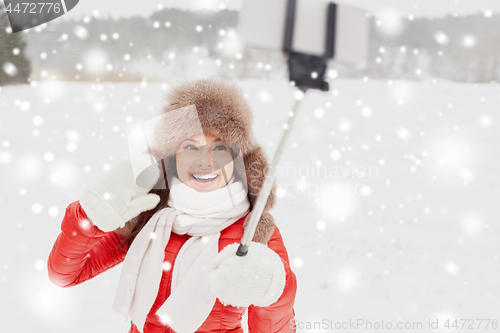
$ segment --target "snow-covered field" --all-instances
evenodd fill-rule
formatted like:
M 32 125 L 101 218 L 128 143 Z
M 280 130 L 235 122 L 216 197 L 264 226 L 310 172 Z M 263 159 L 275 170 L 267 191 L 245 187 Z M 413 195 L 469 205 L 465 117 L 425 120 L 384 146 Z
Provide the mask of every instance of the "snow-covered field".
M 437 332 L 427 326 L 438 319 L 441 330 L 455 332 L 498 332 L 478 319 L 500 320 L 500 189 L 500 137 L 499 124 L 500 87 L 496 85 L 478 85 L 441 82 L 383 82 L 339 80 L 332 83 L 329 93 L 310 91 L 304 101 L 279 170 L 280 199 L 272 212 L 284 238 L 298 283 L 295 311 L 299 332 L 335 332 L 335 326 L 359 320 L 372 321 L 373 330 L 361 325 L 354 330 L 363 332 L 380 331 L 375 324 L 391 324 L 394 331 L 397 322 L 422 323 L 422 328 L 397 329 L 401 331 Z M 1 226 L 0 307 L 2 330 L 6 332 L 125 333 L 131 325 L 111 309 L 121 268 L 115 268 L 77 287 L 62 289 L 52 285 L 47 276 L 46 260 L 60 229 L 60 223 L 67 205 L 79 199 L 86 189 L 104 176 L 107 169 L 127 154 L 127 135 L 133 128 L 158 114 L 163 101 L 166 85 L 133 83 L 81 83 L 41 82 L 31 86 L 4 87 L 0 92 L 0 198 Z M 254 109 L 255 135 L 271 157 L 282 132 L 282 126 L 294 102 L 293 89 L 287 82 L 242 81 L 238 84 L 245 90 Z M 442 329 L 447 318 L 457 321 L 458 328 Z M 322 322 L 321 328 L 304 329 L 315 322 Z

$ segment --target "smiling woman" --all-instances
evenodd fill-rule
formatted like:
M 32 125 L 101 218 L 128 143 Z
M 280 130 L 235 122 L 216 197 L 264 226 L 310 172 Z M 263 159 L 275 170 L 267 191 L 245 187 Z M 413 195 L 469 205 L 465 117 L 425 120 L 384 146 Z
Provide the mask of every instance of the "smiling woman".
M 131 319 L 130 333 L 203 333 L 226 332 L 243 333 L 241 318 L 248 310 L 248 327 L 251 332 L 291 333 L 296 330 L 288 325 L 295 315 L 293 307 L 297 286 L 281 234 L 268 210 L 274 205 L 274 188 L 271 192 L 246 256 L 237 256 L 235 247 L 241 239 L 264 180 L 268 167 L 267 158 L 252 134 L 252 117 L 250 108 L 242 92 L 230 82 L 222 79 L 205 79 L 181 84 L 167 95 L 168 103 L 155 129 L 147 154 L 140 156 L 142 162 L 158 161 L 152 165 L 158 178 L 146 188 L 139 187 L 134 178 L 130 160 L 125 160 L 113 167 L 104 179 L 86 192 L 81 199 L 69 205 L 61 226 L 61 233 L 54 245 L 48 260 L 48 270 L 51 281 L 61 287 L 75 286 L 123 262 L 113 309 Z
M 209 192 L 226 186 L 233 176 L 234 165 L 233 160 L 234 156 L 231 148 L 226 142 L 221 142 L 219 138 L 211 134 L 206 134 L 200 133 L 183 141 L 178 147 L 176 151 L 176 163 L 177 175 L 180 181 L 199 192 Z

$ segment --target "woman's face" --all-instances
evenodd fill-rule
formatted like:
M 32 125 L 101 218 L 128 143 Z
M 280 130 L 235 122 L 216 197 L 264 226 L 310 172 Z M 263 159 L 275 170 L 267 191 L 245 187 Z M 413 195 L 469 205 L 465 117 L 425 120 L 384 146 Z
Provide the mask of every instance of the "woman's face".
M 224 187 L 231 178 L 233 174 L 234 167 L 232 153 L 228 144 L 219 141 L 215 135 L 201 133 L 184 140 L 177 148 L 176 153 L 176 164 L 178 177 L 180 181 L 199 192 L 209 192 Z M 224 178 L 223 170 L 226 173 Z

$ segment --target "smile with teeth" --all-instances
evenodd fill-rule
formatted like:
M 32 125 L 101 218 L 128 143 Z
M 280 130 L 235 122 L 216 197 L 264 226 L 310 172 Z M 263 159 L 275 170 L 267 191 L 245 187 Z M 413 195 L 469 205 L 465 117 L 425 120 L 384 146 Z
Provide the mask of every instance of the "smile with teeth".
M 195 180 L 210 181 L 211 181 L 217 178 L 218 176 L 218 174 L 191 174 L 191 175 Z

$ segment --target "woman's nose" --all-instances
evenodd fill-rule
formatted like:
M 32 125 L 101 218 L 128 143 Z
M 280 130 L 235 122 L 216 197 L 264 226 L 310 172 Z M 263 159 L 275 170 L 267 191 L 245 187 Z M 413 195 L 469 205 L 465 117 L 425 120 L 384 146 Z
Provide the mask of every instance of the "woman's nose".
M 212 164 L 212 157 L 208 150 L 206 146 L 202 150 L 201 148 L 197 161 L 198 166 L 199 166 L 203 168 L 207 168 L 211 166 Z

